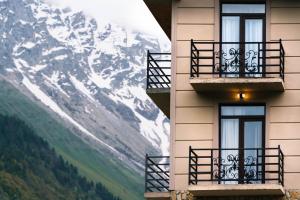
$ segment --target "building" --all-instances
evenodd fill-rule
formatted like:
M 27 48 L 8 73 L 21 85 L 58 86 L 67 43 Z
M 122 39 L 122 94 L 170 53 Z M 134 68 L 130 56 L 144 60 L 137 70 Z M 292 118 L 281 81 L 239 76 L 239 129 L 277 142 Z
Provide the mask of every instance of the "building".
M 171 54 L 155 52 L 148 52 L 147 80 L 147 93 L 169 118 L 171 123 L 170 150 L 170 157 L 146 156 L 145 199 L 152 199 L 285 199 L 300 198 L 297 192 L 300 188 L 300 1 L 291 0 L 144 0 L 144 1 L 171 40 L 172 47 Z

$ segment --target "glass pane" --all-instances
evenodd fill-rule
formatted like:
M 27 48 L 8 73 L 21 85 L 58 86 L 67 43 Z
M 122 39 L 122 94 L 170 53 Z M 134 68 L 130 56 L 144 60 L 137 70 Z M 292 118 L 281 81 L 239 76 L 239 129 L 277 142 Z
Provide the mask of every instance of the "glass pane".
M 222 4 L 222 12 L 225 13 L 258 13 L 262 14 L 265 13 L 265 4 Z
M 239 155 L 238 150 L 225 150 L 223 149 L 233 148 L 237 149 L 239 146 L 239 120 L 237 119 L 222 119 L 221 124 L 222 129 L 221 130 L 221 149 L 222 147 L 221 155 L 221 159 L 220 163 L 219 168 L 221 172 L 220 176 L 223 181 L 225 181 L 221 183 L 230 184 L 236 184 L 239 182 L 235 181 L 227 181 L 225 180 L 232 179 L 238 179 L 239 171 L 238 173 L 238 168 L 235 167 L 238 166 L 238 157 Z
M 258 115 L 262 115 L 262 117 L 265 113 L 265 107 L 263 106 L 222 106 L 221 109 L 221 115 L 224 116 L 243 116 L 250 115 L 248 116 Z
M 261 148 L 262 142 L 262 122 L 260 121 L 253 121 L 249 122 L 245 122 L 244 125 L 244 131 L 245 135 L 244 138 L 244 142 L 245 148 Z
M 258 43 L 254 44 L 246 44 L 245 47 L 245 73 L 249 73 L 245 76 L 250 77 L 261 77 L 262 75 L 262 69 L 259 63 L 259 57 L 262 57 L 262 52 L 259 52 L 259 49 L 262 49 L 262 44 Z M 263 40 L 263 20 L 261 19 L 246 19 L 245 22 L 245 41 L 248 42 L 262 42 Z
M 222 63 L 220 71 L 225 73 L 225 77 L 235 77 L 239 76 L 239 45 L 238 43 L 236 44 L 222 44 L 222 49 L 220 53 L 221 61 Z M 222 42 L 239 42 L 240 40 L 240 17 L 231 17 L 225 16 L 223 17 L 222 18 Z M 226 73 L 231 73 L 227 76 Z
M 261 167 L 262 161 L 262 157 L 258 157 L 262 155 L 262 150 L 245 150 L 244 155 L 244 164 L 245 178 L 246 182 L 251 183 L 260 183 L 258 182 L 262 179 L 262 175 L 261 173 L 262 169 Z M 262 148 L 262 123 L 263 122 L 259 121 L 244 122 L 244 144 L 245 148 Z

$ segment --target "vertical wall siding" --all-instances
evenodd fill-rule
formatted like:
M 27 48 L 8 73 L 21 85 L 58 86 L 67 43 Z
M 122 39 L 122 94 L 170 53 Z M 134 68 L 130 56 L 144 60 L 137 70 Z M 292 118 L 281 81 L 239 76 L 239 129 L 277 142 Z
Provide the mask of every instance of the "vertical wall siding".
M 281 95 L 270 99 L 269 104 L 269 129 L 268 138 L 269 146 L 274 146 L 281 145 L 285 155 L 286 161 L 285 159 L 286 188 L 291 189 L 300 189 L 300 165 L 299 167 L 300 159 L 300 1 L 282 0 L 272 0 L 271 5 L 270 36 L 271 40 L 277 40 L 281 38 L 286 52 L 286 62 L 285 83 L 286 91 Z
M 176 9 L 175 25 L 176 37 L 175 41 L 176 49 L 176 79 L 175 106 L 176 111 L 175 122 L 174 149 L 173 154 L 174 158 L 174 190 L 183 190 L 187 189 L 188 183 L 188 146 L 203 148 L 215 147 L 218 139 L 218 107 L 219 103 L 237 101 L 233 98 L 233 94 L 217 94 L 211 95 L 196 93 L 189 82 L 190 60 L 190 40 L 217 40 L 215 30 L 218 30 L 219 20 L 216 16 L 218 2 L 214 0 L 182 0 L 174 2 L 176 6 L 172 9 Z M 275 147 L 280 144 L 285 154 L 285 185 L 287 189 L 300 189 L 300 76 L 300 5 L 299 1 L 284 0 L 271 0 L 270 11 L 267 15 L 270 19 L 266 20 L 271 24 L 267 24 L 269 40 L 275 40 L 282 39 L 286 52 L 285 87 L 286 89 L 284 93 L 256 93 L 250 95 L 249 102 L 265 102 L 267 106 L 266 141 L 266 147 Z
M 189 82 L 190 60 L 190 39 L 214 41 L 215 17 L 215 0 L 181 0 L 176 3 L 176 26 L 175 28 L 177 37 L 176 40 L 176 67 L 176 118 L 175 145 L 175 151 L 172 153 L 175 153 L 175 190 L 183 190 L 187 189 L 188 182 L 188 178 L 187 174 L 188 170 L 188 150 L 189 146 L 196 148 L 211 148 L 213 143 L 214 115 L 215 109 L 212 101 L 196 93 L 191 86 Z

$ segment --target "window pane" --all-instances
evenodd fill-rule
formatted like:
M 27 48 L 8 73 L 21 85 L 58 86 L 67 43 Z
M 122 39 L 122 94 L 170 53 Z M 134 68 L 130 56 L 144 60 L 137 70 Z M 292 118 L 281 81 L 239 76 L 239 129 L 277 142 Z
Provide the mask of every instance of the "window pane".
M 265 13 L 265 4 L 222 4 L 222 12 L 225 13 Z
M 221 115 L 224 116 L 239 116 L 248 115 L 252 116 L 257 115 L 263 115 L 265 114 L 264 109 L 265 111 L 264 106 L 222 106 L 221 111 Z
M 255 44 L 250 43 L 252 44 L 245 44 L 245 68 L 246 76 L 249 77 L 262 77 L 263 71 L 262 67 L 261 66 L 259 57 L 263 57 L 262 53 L 264 52 L 258 49 L 264 47 L 260 44 L 254 43 Z M 248 42 L 262 42 L 263 40 L 263 20 L 261 19 L 246 19 L 245 22 L 245 41 Z
M 222 42 L 239 42 L 240 40 L 240 17 L 236 16 L 223 16 L 222 19 Z M 231 73 L 231 72 L 238 73 L 239 71 L 239 67 L 240 66 L 234 65 L 238 63 L 231 62 L 233 61 L 235 56 L 239 49 L 240 44 L 234 43 L 236 44 L 222 44 L 222 49 L 221 58 L 222 66 L 221 68 L 222 72 Z M 240 75 L 238 74 L 226 74 L 225 77 L 237 77 Z M 234 64 L 229 64 L 230 62 Z M 224 67 L 227 66 L 229 67 Z
M 225 167 L 232 167 L 230 174 L 229 173 L 225 173 L 223 178 L 221 179 L 238 179 L 238 169 L 233 167 L 232 168 L 233 162 L 232 162 L 231 158 L 237 158 L 239 154 L 239 150 L 230 150 L 228 149 L 235 148 L 239 148 L 239 120 L 237 119 L 222 119 L 221 124 L 221 149 L 222 147 L 221 155 L 222 161 L 223 162 L 219 163 L 223 165 L 221 167 L 227 168 Z M 221 183 L 224 184 L 236 184 L 239 182 L 235 181 L 225 181 Z M 232 176 L 233 174 L 237 176 Z M 228 150 L 223 150 L 226 149 Z

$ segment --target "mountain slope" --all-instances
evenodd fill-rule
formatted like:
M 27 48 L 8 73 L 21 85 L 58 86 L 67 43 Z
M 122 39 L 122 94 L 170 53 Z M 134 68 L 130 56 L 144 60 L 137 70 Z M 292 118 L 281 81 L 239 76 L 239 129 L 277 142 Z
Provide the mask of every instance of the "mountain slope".
M 33 131 L 22 121 L 16 118 L 4 116 L 0 115 L 0 174 L 0 196 L 2 200 L 8 199 L 36 200 L 41 199 L 49 200 L 54 199 L 59 199 L 72 200 L 76 199 L 97 200 L 115 200 L 119 199 L 110 194 L 100 183 L 95 184 L 78 175 L 77 168 L 69 164 L 56 154 L 43 139 L 35 135 Z
M 35 132 L 37 134 L 49 142 L 50 146 L 55 148 L 56 152 L 69 162 L 78 168 L 79 173 L 85 176 L 90 180 L 102 183 L 109 191 L 125 200 L 138 200 L 142 198 L 143 194 L 143 180 L 142 176 L 133 170 L 125 167 L 119 159 L 109 156 L 111 154 L 106 150 L 92 148 L 79 137 L 74 134 L 70 131 L 70 127 L 65 127 L 65 124 L 55 115 L 42 108 L 42 104 L 37 104 L 29 98 L 21 93 L 10 84 L 2 80 L 0 82 L 0 114 L 17 116 L 32 128 Z
M 69 9 L 59 8 L 41 0 L 0 0 L 0 7 L 0 62 L 0 74 L 26 95 L 34 97 L 36 102 L 41 102 L 43 106 L 59 116 L 66 125 L 74 130 L 73 132 L 93 148 L 109 151 L 116 158 L 120 159 L 126 166 L 134 169 L 139 173 L 143 173 L 143 162 L 145 153 L 152 152 L 159 154 L 168 154 L 168 139 L 169 121 L 144 92 L 146 74 L 145 72 L 146 50 L 158 52 L 163 50 L 156 39 L 146 34 L 130 32 L 116 25 L 108 23 L 104 26 L 99 26 L 95 20 L 81 12 L 75 12 Z
M 156 38 L 143 33 L 131 32 L 114 24 L 103 22 L 104 26 L 99 24 L 94 19 L 82 12 L 76 12 L 69 9 L 56 7 L 43 0 L 0 0 L 0 77 L 11 83 L 17 90 L 1 81 L 0 113 L 18 116 L 33 128 L 35 132 L 49 142 L 59 154 L 71 163 L 78 167 L 80 173 L 92 180 L 99 181 L 113 193 L 124 199 L 142 199 L 143 185 L 144 157 L 146 153 L 155 154 L 168 154 L 169 128 L 169 121 L 145 93 L 146 73 L 145 66 L 147 50 L 157 52 L 168 50 L 167 46 L 162 47 Z

